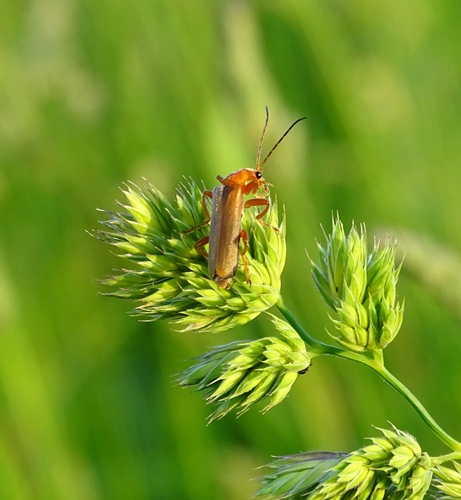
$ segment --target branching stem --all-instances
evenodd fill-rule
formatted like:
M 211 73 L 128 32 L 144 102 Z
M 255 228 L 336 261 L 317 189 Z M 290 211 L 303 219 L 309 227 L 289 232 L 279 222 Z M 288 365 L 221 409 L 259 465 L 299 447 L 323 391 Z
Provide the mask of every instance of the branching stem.
M 453 438 L 438 425 L 422 404 L 404 384 L 388 371 L 384 364 L 383 350 L 375 351 L 370 355 L 348 351 L 319 341 L 306 332 L 293 315 L 285 305 L 281 298 L 277 304 L 278 309 L 284 317 L 311 349 L 311 354 L 322 355 L 330 355 L 351 360 L 366 365 L 374 371 L 383 379 L 402 395 L 413 407 L 424 421 L 439 438 L 446 445 L 455 452 L 461 452 L 461 443 Z

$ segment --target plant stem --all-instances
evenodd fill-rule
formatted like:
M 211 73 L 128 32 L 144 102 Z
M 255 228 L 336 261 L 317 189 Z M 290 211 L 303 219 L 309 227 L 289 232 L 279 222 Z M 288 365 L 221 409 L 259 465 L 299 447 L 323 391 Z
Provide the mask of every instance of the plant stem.
M 291 312 L 285 305 L 282 298 L 275 304 L 279 310 L 288 322 L 311 349 L 310 350 L 310 354 L 325 355 L 331 355 L 348 359 L 361 363 L 373 368 L 375 361 L 371 358 L 361 354 L 350 351 L 346 351 L 342 349 L 319 341 L 306 332 Z
M 421 403 L 405 385 L 391 373 L 383 365 L 374 368 L 377 373 L 387 382 L 393 387 L 410 403 L 425 422 L 439 438 L 443 442 L 451 449 L 454 451 L 461 451 L 461 443 L 456 440 L 443 430 L 432 417 Z
M 306 343 L 311 348 L 311 352 L 320 355 L 330 355 L 358 362 L 367 366 L 377 373 L 380 377 L 386 381 L 410 403 L 424 421 L 439 438 L 445 444 L 454 451 L 461 452 L 461 443 L 453 438 L 440 427 L 417 398 L 413 395 L 411 391 L 392 374 L 385 367 L 382 351 L 374 351 L 372 357 L 362 354 L 349 351 L 318 341 L 305 331 L 288 308 L 285 305 L 281 298 L 276 305 L 281 313 L 289 323 Z
M 431 462 L 432 460 L 433 465 L 439 465 L 445 463 L 449 461 L 457 461 L 461 460 L 461 452 L 457 451 L 456 451 L 449 454 L 436 457 L 431 457 Z

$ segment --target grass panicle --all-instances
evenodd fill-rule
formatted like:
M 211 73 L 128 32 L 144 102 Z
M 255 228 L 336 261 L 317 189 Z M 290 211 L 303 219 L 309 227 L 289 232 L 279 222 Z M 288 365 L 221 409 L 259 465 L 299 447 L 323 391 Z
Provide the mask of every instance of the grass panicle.
M 209 421 L 222 418 L 234 409 L 241 415 L 252 407 L 255 403 L 264 402 L 263 413 L 278 404 L 286 397 L 299 375 L 306 372 L 311 362 L 311 358 L 304 343 L 293 329 L 283 320 L 271 315 L 272 321 L 279 333 L 280 337 L 267 337 L 256 340 L 234 342 L 213 348 L 199 358 L 195 364 L 178 376 L 178 384 L 184 387 L 195 387 L 201 394 L 207 403 L 216 405 L 217 409 L 209 416 Z
M 275 304 L 280 299 L 281 275 L 286 257 L 284 217 L 280 222 L 276 202 L 272 203 L 265 219 L 266 225 L 255 220 L 257 209 L 244 210 L 242 225 L 249 235 L 248 247 L 245 256 L 248 262 L 251 284 L 247 283 L 242 258 L 231 288 L 226 290 L 219 287 L 208 275 L 207 259 L 196 251 L 194 246 L 197 241 L 209 233 L 209 226 L 205 224 L 190 233 L 189 229 L 202 225 L 206 218 L 201 204 L 202 190 L 191 179 L 178 186 L 174 200 L 170 201 L 149 183 L 145 191 L 130 183 L 122 190 L 127 201 L 121 205 L 122 212 L 104 212 L 109 218 L 102 222 L 106 229 L 97 232 L 97 236 L 114 247 L 118 255 L 128 261 L 127 268 L 104 280 L 104 284 L 114 288 L 107 294 L 117 297 L 137 300 L 138 304 L 134 312 L 143 321 L 167 320 L 177 325 L 183 331 L 219 332 L 247 323 Z
M 317 288 L 328 305 L 337 313 L 330 317 L 336 329 L 335 333 L 329 333 L 336 341 L 348 350 L 359 352 L 379 350 L 385 348 L 397 335 L 403 320 L 404 304 L 397 301 L 396 289 L 400 268 L 395 266 L 395 243 L 388 238 L 382 247 L 376 242 L 371 252 L 368 251 L 365 226 L 361 225 L 359 231 L 353 223 L 350 232 L 346 235 L 342 222 L 337 218 L 333 219 L 332 235 L 326 235 L 325 245 L 318 244 L 320 261 L 318 264 L 311 260 L 313 277 Z
M 372 443 L 349 454 L 324 452 L 307 453 L 284 457 L 276 460 L 268 466 L 273 470 L 262 479 L 263 487 L 257 492 L 258 496 L 266 496 L 272 499 L 286 499 L 305 498 L 311 500 L 356 499 L 361 500 L 401 499 L 422 500 L 430 488 L 433 475 L 433 465 L 430 457 L 422 451 L 416 440 L 408 434 L 393 427 L 389 430 L 381 429 L 384 437 L 372 438 Z

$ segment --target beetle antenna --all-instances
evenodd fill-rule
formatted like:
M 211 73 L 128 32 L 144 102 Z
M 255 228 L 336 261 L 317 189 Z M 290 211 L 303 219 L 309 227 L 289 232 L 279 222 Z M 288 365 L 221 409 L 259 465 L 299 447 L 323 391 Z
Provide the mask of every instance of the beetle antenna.
M 267 106 L 265 107 L 266 113 L 266 117 L 265 122 L 260 140 L 257 153 L 256 168 L 256 170 L 262 170 L 262 164 L 260 167 L 261 158 L 262 146 L 266 130 L 268 125 L 269 115 L 269 111 Z M 264 160 L 263 163 L 264 165 Z
M 277 142 L 269 152 L 264 159 L 261 164 L 257 163 L 257 170 L 261 170 L 268 159 L 277 147 L 287 135 L 296 124 L 303 120 L 307 118 L 308 117 L 302 117 L 295 121 L 286 131 Z M 264 137 L 264 133 L 265 129 L 264 127 L 263 135 Z M 266 126 L 267 124 L 267 118 L 266 120 Z M 261 137 L 261 141 L 262 143 L 262 139 Z M 260 142 L 260 146 L 261 148 L 261 144 Z M 267 112 L 267 107 L 266 110 Z

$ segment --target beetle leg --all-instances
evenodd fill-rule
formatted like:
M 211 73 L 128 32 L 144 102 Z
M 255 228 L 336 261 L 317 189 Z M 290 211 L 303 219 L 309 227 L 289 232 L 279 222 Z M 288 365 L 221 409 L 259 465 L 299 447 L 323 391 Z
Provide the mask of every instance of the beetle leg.
M 205 237 L 196 242 L 194 246 L 195 250 L 203 256 L 206 257 L 208 257 L 208 253 L 205 251 L 203 249 L 204 246 L 209 243 L 209 236 L 205 236 Z
M 209 222 L 211 218 L 207 207 L 205 198 L 207 197 L 211 199 L 212 199 L 212 191 L 208 190 L 207 190 L 203 192 L 201 202 L 204 213 L 206 218 L 206 222 Z
M 243 257 L 247 250 L 248 246 L 248 234 L 246 230 L 242 229 L 241 229 L 239 237 L 243 242 L 244 245 L 242 250 L 240 250 L 239 254 Z
M 256 219 L 259 220 L 266 214 L 269 208 L 269 202 L 267 199 L 261 198 L 252 198 L 254 199 L 247 200 L 244 205 L 244 208 L 248 208 L 254 206 L 264 206 L 263 210 L 259 213 L 256 215 Z M 262 222 L 264 221 L 259 221 Z
M 261 223 L 267 226 L 273 228 L 277 232 L 279 232 L 279 229 L 262 220 L 262 217 L 268 212 L 269 208 L 269 200 L 262 198 L 252 198 L 254 199 L 247 200 L 244 205 L 244 208 L 248 208 L 254 206 L 259 206 L 264 207 L 262 211 L 255 216 L 256 220 Z
M 205 215 L 205 220 L 204 222 L 189 229 L 185 231 L 182 231 L 181 234 L 188 234 L 202 227 L 203 227 L 209 223 L 211 218 L 208 209 L 206 205 L 206 197 L 212 198 L 212 191 L 207 190 L 203 192 L 201 200 L 202 207 Z
M 245 255 L 248 245 L 248 235 L 247 233 L 243 228 L 240 233 L 240 239 L 243 240 L 244 246 L 242 250 L 240 252 L 244 265 L 246 280 L 247 284 L 251 285 L 251 282 L 249 270 L 249 265 Z

